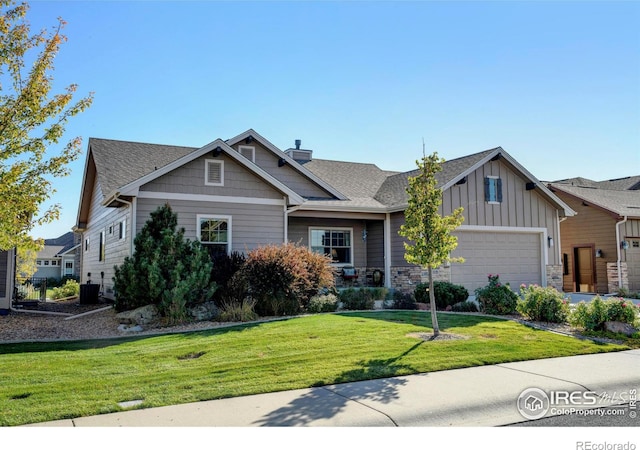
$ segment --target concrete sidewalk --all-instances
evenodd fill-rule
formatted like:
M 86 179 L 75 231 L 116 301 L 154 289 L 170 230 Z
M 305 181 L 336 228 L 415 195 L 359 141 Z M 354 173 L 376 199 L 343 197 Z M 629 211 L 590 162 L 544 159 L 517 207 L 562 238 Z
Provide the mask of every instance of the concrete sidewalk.
M 608 397 L 596 406 L 625 403 L 634 392 L 640 391 L 640 349 L 627 351 L 528 361 L 445 371 L 266 394 L 122 412 L 28 425 L 32 426 L 83 427 L 249 427 L 312 426 L 353 427 L 373 426 L 377 427 L 454 426 L 499 426 L 526 421 L 516 407 L 518 398 L 525 389 L 538 388 L 548 393 L 552 391 L 584 392 L 589 391 Z M 626 412 L 632 415 L 636 411 L 630 409 Z

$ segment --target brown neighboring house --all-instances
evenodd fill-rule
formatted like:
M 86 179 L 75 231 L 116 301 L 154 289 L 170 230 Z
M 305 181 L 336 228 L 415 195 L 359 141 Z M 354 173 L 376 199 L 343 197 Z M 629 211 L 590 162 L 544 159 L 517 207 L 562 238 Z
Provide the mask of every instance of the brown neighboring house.
M 563 283 L 565 291 L 578 292 L 617 293 L 621 287 L 634 292 L 640 292 L 640 176 L 629 177 L 599 182 L 583 178 L 575 178 L 557 181 L 547 185 L 553 192 L 578 213 L 574 216 L 561 221 L 561 246 L 563 250 L 564 270 Z
M 166 203 L 171 205 L 187 238 L 199 240 L 212 251 L 244 252 L 269 243 L 295 242 L 331 256 L 336 269 L 359 274 L 355 284 L 369 285 L 379 280 L 387 287 L 410 291 L 427 277 L 424 270 L 405 261 L 403 240 L 398 234 L 408 202 L 406 190 L 409 178 L 415 171 L 401 173 L 383 170 L 374 164 L 318 159 L 297 140 L 295 147 L 282 151 L 254 130 L 250 129 L 230 139 L 218 139 L 200 148 L 181 147 L 90 138 L 75 232 L 82 233 L 82 282 L 101 283 L 105 297 L 113 296 L 113 268 L 133 252 L 133 240 L 153 210 Z M 439 186 L 443 191 L 442 213 L 448 214 L 462 205 L 466 222 L 456 232 L 460 243 L 454 255 L 464 257 L 467 262 L 439 268 L 437 277 L 463 285 L 470 291 L 487 284 L 487 274 L 496 274 L 516 288 L 522 282 L 562 287 L 562 272 L 560 247 L 559 219 L 572 216 L 574 212 L 503 149 L 499 147 L 447 161 L 438 175 Z M 344 277 L 337 277 L 338 284 L 345 282 Z

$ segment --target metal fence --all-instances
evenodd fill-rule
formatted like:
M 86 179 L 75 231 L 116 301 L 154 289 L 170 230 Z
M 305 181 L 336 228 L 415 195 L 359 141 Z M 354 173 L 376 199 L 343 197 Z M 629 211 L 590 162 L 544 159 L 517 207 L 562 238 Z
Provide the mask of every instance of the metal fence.
M 42 302 L 46 301 L 47 285 L 47 278 L 16 278 L 16 284 L 14 296 L 14 303 L 31 302 Z

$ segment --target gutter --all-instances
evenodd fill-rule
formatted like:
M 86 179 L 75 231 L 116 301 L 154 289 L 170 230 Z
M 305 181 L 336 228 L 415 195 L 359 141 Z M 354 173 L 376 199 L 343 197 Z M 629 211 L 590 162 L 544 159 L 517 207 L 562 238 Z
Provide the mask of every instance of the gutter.
M 286 202 L 286 198 L 285 196 L 284 215 L 284 243 L 285 245 L 288 241 L 288 222 L 289 214 L 296 211 L 301 208 L 302 205 L 298 205 L 291 208 L 287 208 Z
M 620 225 L 624 224 L 628 220 L 628 216 L 626 214 L 623 219 L 616 223 L 616 237 L 617 259 L 618 285 L 619 289 L 623 287 L 623 284 L 621 270 L 621 254 Z
M 135 201 L 135 196 L 132 202 L 130 202 L 119 197 L 122 194 L 118 193 L 114 193 L 109 199 L 109 203 L 112 201 L 117 201 L 122 203 L 130 207 L 131 214 L 130 235 L 130 248 L 129 257 L 133 256 L 134 250 L 134 231 L 136 226 Z

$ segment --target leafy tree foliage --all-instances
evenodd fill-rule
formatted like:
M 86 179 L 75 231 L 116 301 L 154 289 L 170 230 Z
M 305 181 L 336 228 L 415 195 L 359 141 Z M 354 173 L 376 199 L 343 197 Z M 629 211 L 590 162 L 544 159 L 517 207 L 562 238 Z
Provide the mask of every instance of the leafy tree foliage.
M 150 304 L 158 306 L 160 313 L 172 322 L 180 322 L 186 318 L 186 307 L 208 300 L 215 292 L 215 284 L 210 281 L 212 266 L 207 250 L 197 241 L 191 241 L 184 238 L 184 229 L 177 229 L 177 216 L 167 203 L 153 212 L 134 241 L 135 251 L 131 257 L 126 257 L 122 265 L 115 268 L 114 285 L 116 292 L 116 310 L 122 311 Z
M 51 75 L 54 59 L 66 38 L 61 32 L 65 22 L 60 19 L 52 32 L 44 30 L 33 34 L 26 18 L 28 7 L 27 3 L 16 4 L 10 0 L 0 0 L 0 196 L 3 200 L 0 206 L 0 251 L 16 247 L 40 248 L 43 243 L 34 241 L 28 234 L 34 226 L 52 222 L 59 217 L 60 205 L 53 205 L 47 210 L 39 214 L 40 207 L 52 194 L 51 178 L 69 175 L 67 164 L 79 157 L 81 138 L 73 138 L 58 155 L 47 158 L 46 151 L 53 145 L 58 144 L 62 137 L 69 119 L 89 107 L 92 101 L 92 93 L 72 104 L 77 85 L 71 84 L 62 93 L 51 94 L 53 79 Z
M 16 265 L 16 275 L 21 278 L 30 278 L 36 273 L 37 269 L 37 253 L 35 249 L 30 247 L 20 247 L 17 252 Z
M 442 190 L 437 187 L 436 174 L 442 170 L 441 164 L 445 161 L 437 156 L 437 152 L 429 156 L 423 156 L 422 161 L 416 161 L 418 172 L 416 176 L 410 177 L 407 192 L 409 196 L 408 206 L 405 212 L 405 221 L 398 233 L 409 241 L 404 243 L 406 261 L 413 264 L 428 268 L 430 306 L 433 330 L 436 337 L 439 333 L 439 328 L 437 319 L 432 270 L 444 263 L 450 261 L 463 262 L 460 258 L 451 258 L 450 254 L 457 246 L 457 237 L 451 234 L 463 221 L 463 208 L 456 209 L 451 215 L 445 216 L 441 215 L 440 208 L 442 201 Z

